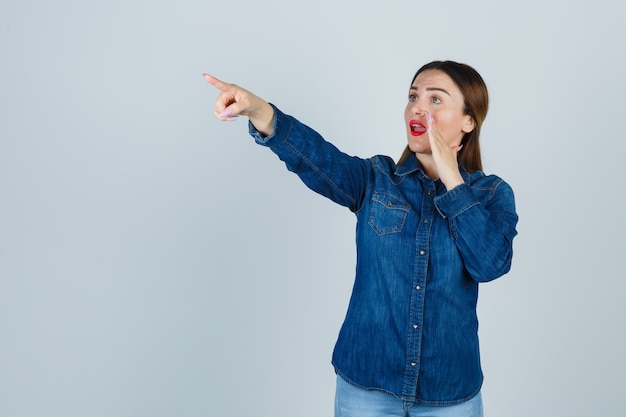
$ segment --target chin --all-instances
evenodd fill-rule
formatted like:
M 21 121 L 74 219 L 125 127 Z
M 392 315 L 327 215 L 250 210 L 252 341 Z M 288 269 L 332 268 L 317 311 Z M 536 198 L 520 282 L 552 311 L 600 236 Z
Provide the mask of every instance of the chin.
M 430 154 L 431 152 L 430 147 L 421 143 L 418 143 L 414 141 L 409 141 L 408 146 L 410 150 L 414 153 L 421 154 Z

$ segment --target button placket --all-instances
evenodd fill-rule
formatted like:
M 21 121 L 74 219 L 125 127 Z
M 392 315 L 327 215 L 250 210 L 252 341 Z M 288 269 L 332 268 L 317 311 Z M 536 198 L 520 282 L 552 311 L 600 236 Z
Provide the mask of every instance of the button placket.
M 419 220 L 415 238 L 416 252 L 412 299 L 409 322 L 409 339 L 407 347 L 407 371 L 403 389 L 404 393 L 414 393 L 417 388 L 422 346 L 422 323 L 424 312 L 424 293 L 423 289 L 426 283 L 428 267 L 428 255 L 433 216 L 435 208 L 433 198 L 435 194 L 433 181 L 422 181 L 424 186 L 421 215 Z

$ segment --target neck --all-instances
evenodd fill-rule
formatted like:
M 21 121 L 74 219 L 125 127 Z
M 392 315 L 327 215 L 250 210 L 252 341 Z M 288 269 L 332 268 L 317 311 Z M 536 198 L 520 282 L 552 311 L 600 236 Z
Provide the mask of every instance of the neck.
M 418 160 L 423 170 L 427 176 L 434 180 L 438 179 L 439 175 L 438 170 L 433 158 L 431 154 L 419 154 L 415 153 L 414 155 Z

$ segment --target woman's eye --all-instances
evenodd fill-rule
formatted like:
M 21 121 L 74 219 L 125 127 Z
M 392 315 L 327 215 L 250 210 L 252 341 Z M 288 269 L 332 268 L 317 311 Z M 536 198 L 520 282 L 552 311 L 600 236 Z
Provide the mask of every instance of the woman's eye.
M 410 95 L 409 97 L 409 101 L 413 102 L 417 101 L 417 96 L 413 95 Z
M 440 104 L 442 102 L 440 98 L 436 97 L 433 97 L 432 100 L 432 102 L 436 104 Z

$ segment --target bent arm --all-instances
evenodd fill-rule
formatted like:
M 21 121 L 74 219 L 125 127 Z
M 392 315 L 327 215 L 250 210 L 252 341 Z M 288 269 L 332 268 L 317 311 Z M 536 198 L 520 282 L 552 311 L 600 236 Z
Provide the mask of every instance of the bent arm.
M 451 233 L 456 243 L 466 268 L 474 280 L 481 282 L 491 281 L 505 274 L 510 270 L 513 252 L 512 243 L 517 233 L 516 228 L 518 217 L 516 213 L 513 192 L 509 185 L 500 180 L 486 201 L 477 199 L 470 187 L 465 184 L 456 187 L 444 195 L 438 198 L 436 204 L 441 214 L 448 219 Z

